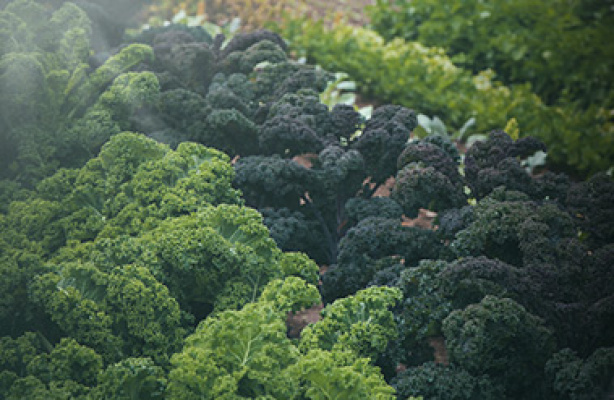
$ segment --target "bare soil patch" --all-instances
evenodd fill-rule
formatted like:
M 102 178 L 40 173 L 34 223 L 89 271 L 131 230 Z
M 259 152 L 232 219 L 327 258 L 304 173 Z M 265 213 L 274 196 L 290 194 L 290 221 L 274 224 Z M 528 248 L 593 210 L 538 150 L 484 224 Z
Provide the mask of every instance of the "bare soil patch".
M 368 19 L 365 13 L 365 7 L 375 4 L 375 0 L 334 0 L 330 1 L 324 0 L 304 0 L 303 2 L 305 7 L 310 10 L 308 15 L 315 19 L 321 19 L 332 16 L 338 21 L 343 21 L 348 24 L 358 26 L 362 26 L 368 24 Z

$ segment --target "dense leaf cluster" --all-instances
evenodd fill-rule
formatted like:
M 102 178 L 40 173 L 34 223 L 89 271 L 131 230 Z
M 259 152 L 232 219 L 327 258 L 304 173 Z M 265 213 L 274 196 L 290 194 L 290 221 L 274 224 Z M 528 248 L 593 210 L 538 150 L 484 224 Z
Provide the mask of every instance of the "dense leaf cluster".
M 398 294 L 394 289 L 369 289 L 337 306 L 342 312 L 327 312 L 312 332 L 296 344 L 286 337 L 283 311 L 292 308 L 296 301 L 308 303 L 320 300 L 315 286 L 305 287 L 305 281 L 288 279 L 283 283 L 274 280 L 266 289 L 262 297 L 238 311 L 226 311 L 203 321 L 187 339 L 184 350 L 173 357 L 169 379 L 168 398 L 177 399 L 257 398 L 262 397 L 285 399 L 324 399 L 333 396 L 340 398 L 393 399 L 394 390 L 385 383 L 377 368 L 371 365 L 361 349 L 367 349 L 372 340 L 367 334 L 385 328 L 389 332 L 382 332 L 379 345 L 384 347 L 392 331 L 392 313 L 386 309 Z M 359 335 L 335 336 L 335 327 L 340 326 Z M 354 316 L 352 323 L 345 323 L 347 313 Z M 288 297 L 278 294 L 289 293 Z
M 340 255 L 340 240 L 352 226 L 372 215 L 386 217 L 378 209 L 379 205 L 388 204 L 389 216 L 400 220 L 401 210 L 395 202 L 374 197 L 375 192 L 396 172 L 396 160 L 416 123 L 415 113 L 401 107 L 389 106 L 378 108 L 367 122 L 363 123 L 359 114 L 350 107 L 339 105 L 330 110 L 319 102 L 312 92 L 303 92 L 284 96 L 271 107 L 270 118 L 263 125 L 265 138 L 271 136 L 271 141 L 261 141 L 262 155 L 241 158 L 237 163 L 235 184 L 244 193 L 247 204 L 264 210 L 265 221 L 283 249 L 305 251 L 315 259 L 327 264 L 336 264 Z M 296 238 L 307 238 L 307 232 L 300 233 L 303 226 L 312 226 L 316 233 L 303 242 Z M 302 220 L 302 225 L 291 223 L 290 215 L 295 221 Z M 300 154 L 304 162 L 295 157 Z
M 250 398 L 261 396 L 289 399 L 359 396 L 368 399 L 392 399 L 394 391 L 367 357 L 372 356 L 370 332 L 381 332 L 375 349 L 384 348 L 397 331 L 390 309 L 400 297 L 398 290 L 367 290 L 356 299 L 344 299 L 344 309 L 356 316 L 351 326 L 365 334 L 350 341 L 342 337 L 301 345 L 286 337 L 286 315 L 319 303 L 317 264 L 300 252 L 281 252 L 257 211 L 245 206 L 240 191 L 233 187 L 236 174 L 230 156 L 212 147 L 249 160 L 248 154 L 273 154 L 263 150 L 288 133 L 275 128 L 286 117 L 289 126 L 318 127 L 318 151 L 340 140 L 339 129 L 346 139 L 356 130 L 346 125 L 346 113 L 357 127 L 363 120 L 348 107 L 331 114 L 316 96 L 326 82 L 327 73 L 289 62 L 280 36 L 264 31 L 238 36 L 222 47 L 223 38 L 211 39 L 202 29 L 173 26 L 150 30 L 115 50 L 89 58 L 91 33 L 89 15 L 70 2 L 54 10 L 26 0 L 18 0 L 7 5 L 0 20 L 18 40 L 4 41 L 1 56 L 3 97 L 2 122 L 3 141 L 2 176 L 0 219 L 0 398 L 136 399 L 141 398 Z M 334 313 L 324 320 L 323 331 L 336 324 L 342 315 Z M 334 171 L 335 153 L 331 147 L 329 161 Z M 372 302 L 367 311 L 362 305 L 363 296 Z M 306 151 L 300 144 L 295 155 Z M 171 143 L 171 147 L 147 136 Z
M 153 102 L 159 90 L 159 83 L 151 73 L 139 73 L 129 72 L 140 63 L 153 58 L 151 48 L 138 44 L 129 45 L 107 56 L 103 62 L 94 62 L 90 58 L 91 45 L 93 34 L 92 25 L 85 11 L 69 2 L 51 12 L 43 5 L 32 1 L 24 0 L 10 3 L 1 11 L 0 26 L 3 44 L 0 48 L 0 83 L 2 90 L 0 113 L 0 139 L 2 143 L 0 162 L 0 179 L 8 178 L 29 185 L 51 174 L 60 166 L 80 166 L 99 151 L 101 145 L 117 132 L 133 129 L 129 119 L 142 107 Z
M 9 30 L 16 40 L 1 42 L 0 79 L 10 96 L 2 96 L 2 130 L 7 147 L 0 194 L 0 399 L 33 398 L 321 399 L 328 398 L 389 399 L 399 397 L 513 399 L 598 398 L 610 390 L 614 320 L 614 240 L 611 226 L 614 183 L 605 173 L 582 183 L 549 172 L 534 178 L 525 167 L 527 158 L 545 146 L 532 138 L 514 140 L 500 130 L 469 149 L 463 159 L 447 136 L 411 137 L 417 122 L 415 112 L 401 106 L 381 105 L 368 120 L 349 106 L 326 107 L 318 97 L 331 75 L 321 70 L 289 61 L 283 39 L 268 31 L 212 38 L 201 28 L 171 25 L 142 32 L 117 49 L 89 58 L 89 15 L 71 3 L 48 9 L 27 0 L 16 0 L 0 13 L 0 34 Z M 306 327 L 299 339 L 288 338 L 286 318 L 324 300 L 320 322 Z M 409 220 L 427 209 L 438 214 L 432 228 Z M 34 16 L 50 36 L 34 30 Z M 442 346 L 436 363 L 431 343 Z M 329 267 L 320 273 L 314 260 Z
M 326 69 L 347 73 L 363 96 L 379 103 L 402 105 L 439 121 L 438 130 L 451 132 L 463 139 L 507 126 L 508 122 L 516 119 L 521 137 L 534 136 L 544 141 L 549 149 L 547 163 L 558 169 L 585 176 L 612 168 L 614 164 L 613 142 L 614 138 L 612 79 L 612 50 L 606 38 L 612 36 L 612 18 L 611 2 L 577 1 L 572 4 L 557 0 L 535 6 L 530 0 L 503 4 L 459 0 L 444 5 L 432 0 L 379 0 L 372 10 L 377 30 L 338 23 L 329 25 L 305 17 L 284 21 L 280 29 L 294 51 Z M 481 58 L 473 51 L 511 65 L 515 72 L 508 72 L 494 60 Z M 462 49 L 452 54 L 447 42 L 455 42 Z M 428 39 L 419 34 L 423 27 L 434 31 Z
M 514 141 L 502 131 L 494 131 L 487 140 L 470 148 L 465 157 L 463 175 L 455 175 L 471 200 L 439 208 L 437 236 L 443 243 L 434 260 L 423 260 L 418 264 L 394 264 L 381 270 L 370 284 L 400 287 L 405 297 L 395 311 L 399 332 L 397 340 L 391 343 L 378 362 L 390 377 L 395 375 L 394 367 L 398 361 L 409 368 L 392 380 L 402 395 L 429 394 L 435 398 L 442 395 L 446 383 L 458 382 L 453 395 L 486 398 L 597 398 L 608 390 L 609 380 L 591 365 L 598 362 L 609 375 L 613 372 L 606 355 L 613 342 L 608 334 L 614 321 L 612 302 L 612 244 L 614 240 L 608 225 L 610 205 L 604 202 L 614 194 L 611 176 L 597 175 L 585 182 L 571 182 L 566 176 L 549 173 L 534 178 L 522 167 L 522 159 L 543 146 L 530 138 Z M 399 159 L 400 163 L 412 161 L 419 172 L 421 168 L 438 171 L 442 175 L 457 173 L 449 164 L 451 159 L 417 141 L 409 144 Z M 432 368 L 433 355 L 429 343 L 437 337 L 443 338 L 451 367 Z M 402 180 L 396 183 L 393 193 L 403 189 Z M 443 192 L 448 199 L 457 196 L 452 190 Z M 431 387 L 427 378 L 439 383 Z M 395 234 L 391 231 L 389 237 L 393 243 Z M 346 279 L 356 281 L 354 274 Z M 438 204 L 433 196 L 433 209 Z
M 557 0 L 538 4 L 526 0 L 509 3 L 488 3 L 477 1 L 456 1 L 443 6 L 435 1 L 380 0 L 369 11 L 375 29 L 387 39 L 401 37 L 407 40 L 416 40 L 426 45 L 445 48 L 451 56 L 455 56 L 464 65 L 476 72 L 489 68 L 494 69 L 506 83 L 530 82 L 539 95 L 551 103 L 565 92 L 568 96 L 586 102 L 596 102 L 607 101 L 612 82 L 612 48 L 603 40 L 612 34 L 612 22 L 614 15 L 609 1 L 600 2 L 585 0 L 572 3 Z

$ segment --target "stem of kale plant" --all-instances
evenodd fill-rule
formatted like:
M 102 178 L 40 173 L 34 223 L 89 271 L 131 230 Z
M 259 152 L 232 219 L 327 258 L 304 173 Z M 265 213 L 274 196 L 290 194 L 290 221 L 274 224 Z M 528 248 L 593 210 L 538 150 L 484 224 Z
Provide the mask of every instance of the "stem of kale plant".
M 318 209 L 314 205 L 312 201 L 305 196 L 301 196 L 304 202 L 309 205 L 320 225 L 323 233 L 325 236 L 328 245 L 329 263 L 331 265 L 336 263 L 337 255 L 337 240 L 333 236 L 328 228 L 324 219 L 322 215 Z
M 369 199 L 373 196 L 382 184 L 380 183 L 376 183 L 374 187 L 372 189 L 370 188 L 366 185 L 362 186 L 365 188 L 365 194 L 364 198 Z

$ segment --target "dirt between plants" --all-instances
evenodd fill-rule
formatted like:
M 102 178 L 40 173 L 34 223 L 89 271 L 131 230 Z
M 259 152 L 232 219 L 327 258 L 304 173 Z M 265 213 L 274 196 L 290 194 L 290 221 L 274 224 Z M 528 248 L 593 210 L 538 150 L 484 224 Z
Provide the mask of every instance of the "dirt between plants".
M 368 18 L 365 13 L 365 7 L 371 5 L 375 5 L 375 0 L 303 0 L 304 6 L 310 10 L 307 15 L 315 19 L 320 19 L 332 16 L 337 22 L 342 21 L 347 24 L 358 26 L 365 26 L 368 22 Z
M 299 338 L 301 333 L 304 328 L 310 324 L 313 324 L 317 322 L 321 319 L 321 312 L 324 307 L 322 303 L 321 303 L 308 309 L 294 313 L 289 311 L 286 322 L 287 328 L 287 333 L 288 337 L 293 338 Z

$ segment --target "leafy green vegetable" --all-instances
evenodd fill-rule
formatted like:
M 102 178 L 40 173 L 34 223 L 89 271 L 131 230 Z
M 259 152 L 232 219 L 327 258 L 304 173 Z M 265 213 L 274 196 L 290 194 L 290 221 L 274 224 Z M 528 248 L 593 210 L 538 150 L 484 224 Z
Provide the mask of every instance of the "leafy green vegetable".
M 503 397 L 502 389 L 493 385 L 487 376 L 477 378 L 472 376 L 466 371 L 453 365 L 447 366 L 430 362 L 421 366 L 408 369 L 402 372 L 393 380 L 393 385 L 398 392 L 399 397 L 406 398 L 412 395 L 425 395 L 427 399 L 439 400 L 448 399 L 452 400 L 489 399 L 499 399 Z
M 263 296 L 256 302 L 248 304 L 241 310 L 224 311 L 203 321 L 192 335 L 187 338 L 183 351 L 172 358 L 173 367 L 169 376 L 168 396 L 172 399 L 221 398 L 267 398 L 292 399 L 307 398 L 311 399 L 342 398 L 356 395 L 369 399 L 391 399 L 394 391 L 385 383 L 377 368 L 370 365 L 367 360 L 348 350 L 335 350 L 331 352 L 314 347 L 304 354 L 286 337 L 285 310 L 292 305 L 304 304 L 305 293 L 295 289 L 305 285 L 298 278 L 283 282 L 273 281 L 265 288 Z M 314 301 L 315 287 L 309 286 L 310 301 Z M 284 293 L 282 298 L 272 295 Z
M 550 359 L 546 365 L 546 372 L 548 376 L 553 382 L 554 391 L 559 398 L 564 399 L 596 399 L 605 396 L 611 384 L 610 379 L 614 365 L 614 354 L 612 348 L 599 348 L 592 354 L 585 359 L 580 358 L 577 354 L 570 349 L 566 348 L 557 353 Z
M 375 287 L 362 290 L 350 297 L 339 299 L 325 308 L 322 312 L 322 320 L 315 324 L 309 326 L 302 332 L 300 345 L 303 352 L 308 352 L 312 349 L 318 348 L 333 351 L 351 350 L 361 357 L 368 357 L 373 360 L 379 352 L 384 350 L 389 340 L 394 339 L 396 335 L 396 328 L 390 308 L 401 299 L 401 293 L 397 288 Z
M 454 311 L 443 321 L 443 329 L 446 339 L 446 346 L 451 361 L 473 374 L 492 376 L 494 383 L 501 383 L 504 387 L 508 397 L 540 398 L 539 385 L 543 378 L 542 366 L 552 353 L 554 344 L 551 332 L 543 326 L 540 320 L 529 313 L 521 306 L 511 299 L 486 296 L 480 303 L 469 306 L 463 310 Z
M 27 333 L 15 340 L 5 337 L 0 340 L 0 351 L 4 360 L 1 366 L 0 379 L 3 399 L 36 398 L 50 398 L 54 399 L 71 398 L 82 399 L 96 383 L 98 371 L 102 366 L 102 357 L 90 348 L 81 345 L 71 338 L 65 338 L 53 347 L 41 334 Z
M 14 36 L 7 40 L 15 46 L 3 49 L 0 60 L 0 80 L 4 93 L 0 115 L 1 139 L 3 143 L 1 178 L 9 178 L 30 185 L 51 174 L 60 166 L 80 166 L 100 149 L 101 145 L 120 130 L 132 129 L 131 117 L 142 107 L 152 101 L 159 89 L 157 79 L 150 74 L 137 74 L 122 75 L 153 56 L 152 48 L 139 44 L 126 46 L 95 68 L 89 66 L 91 23 L 84 11 L 72 3 L 65 3 L 50 15 L 34 2 L 24 0 L 9 4 L 3 12 L 1 31 L 9 32 L 18 26 L 32 30 L 32 35 Z
M 164 364 L 169 354 L 179 347 L 185 334 L 179 307 L 175 299 L 170 296 L 167 288 L 159 283 L 146 268 L 131 266 L 117 267 L 109 273 L 104 273 L 92 265 L 66 264 L 56 268 L 54 272 L 38 276 L 32 285 L 33 300 L 51 319 L 56 325 L 55 330 L 74 338 L 95 349 L 109 361 L 116 361 L 126 356 L 149 356 Z
M 162 368 L 156 365 L 148 358 L 127 358 L 117 363 L 109 366 L 98 377 L 98 385 L 94 388 L 90 394 L 92 399 L 100 400 L 111 398 L 125 400 L 135 400 L 144 398 L 153 399 L 164 399 L 164 393 L 166 386 L 166 381 L 165 374 Z
M 612 57 L 603 56 L 611 51 L 602 50 L 602 45 L 584 47 L 598 52 L 604 72 L 603 78 L 596 81 L 589 58 L 581 57 L 584 70 L 578 84 L 570 84 L 569 75 L 561 74 L 569 93 L 581 87 L 600 99 L 585 106 L 578 104 L 584 98 L 562 95 L 558 104 L 546 102 L 535 93 L 530 83 L 520 80 L 508 86 L 504 85 L 506 75 L 497 75 L 499 71 L 488 64 L 473 71 L 459 63 L 460 57 L 451 57 L 441 45 L 399 38 L 384 37 L 372 30 L 339 24 L 326 28 L 322 22 L 300 19 L 285 22 L 280 29 L 290 42 L 290 47 L 311 62 L 333 71 L 344 71 L 356 82 L 358 91 L 364 96 L 380 103 L 398 104 L 440 119 L 451 135 L 467 137 L 506 127 L 509 120 L 516 119 L 521 137 L 534 136 L 543 140 L 549 148 L 548 164 L 570 171 L 580 172 L 585 175 L 607 170 L 613 166 L 612 98 L 606 84 Z M 507 21 L 505 7 L 522 9 L 522 15 L 533 12 L 532 3 L 525 1 L 511 5 L 482 5 L 478 2 L 457 2 L 452 5 L 440 5 L 424 0 L 418 6 L 428 3 L 428 12 L 435 10 L 455 20 L 458 36 L 438 33 L 433 38 L 458 38 L 463 46 L 489 52 L 488 43 L 481 38 L 497 38 L 502 46 L 515 47 L 511 43 L 517 39 L 520 46 L 527 44 L 522 35 L 530 36 L 532 41 L 539 40 L 533 29 L 521 26 L 522 36 L 500 28 L 499 18 L 482 20 L 479 13 L 472 13 L 465 21 L 455 14 L 461 8 L 479 7 L 496 9 L 504 25 Z M 387 7 L 386 13 L 402 27 L 408 21 L 419 25 L 421 20 L 413 20 L 413 1 L 380 1 L 377 8 Z M 485 26 L 493 32 L 473 38 L 469 46 L 463 38 L 464 33 Z M 569 51 L 580 54 L 576 46 L 567 51 L 555 52 L 560 65 L 575 67 L 566 57 Z M 611 12 L 603 10 L 596 15 L 601 15 L 603 27 L 597 29 L 600 36 L 606 32 Z M 450 26 L 449 21 L 434 20 L 432 25 L 438 29 Z M 382 30 L 398 24 L 382 21 Z M 550 29 L 549 25 L 540 23 L 530 18 L 541 29 Z M 587 40 L 591 33 L 578 33 L 581 41 Z M 396 3 L 407 12 L 401 14 L 395 9 Z M 531 74 L 530 69 L 520 66 L 519 71 Z M 541 77 L 552 77 L 552 72 L 542 72 Z M 558 43 L 559 35 L 553 32 L 551 38 Z M 537 60 L 536 65 L 541 68 L 547 64 Z M 551 13 L 548 18 L 557 19 L 558 13 Z M 551 4 L 539 6 L 543 9 L 553 8 Z M 501 56 L 505 60 L 511 59 L 508 54 Z M 546 89 L 561 86 L 543 85 Z M 537 51 L 535 55 L 538 59 L 543 56 Z M 468 29 L 461 28 L 466 22 Z

